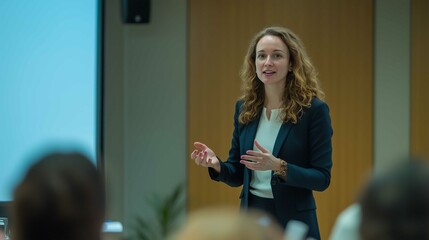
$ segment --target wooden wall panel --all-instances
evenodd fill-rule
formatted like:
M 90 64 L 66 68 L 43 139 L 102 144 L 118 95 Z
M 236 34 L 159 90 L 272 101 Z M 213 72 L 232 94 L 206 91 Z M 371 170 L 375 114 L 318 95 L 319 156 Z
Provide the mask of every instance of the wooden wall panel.
M 411 36 L 411 90 L 411 150 L 413 154 L 419 155 L 429 159 L 429 113 L 428 98 L 427 96 L 429 92 L 429 44 L 429 1 L 425 0 L 413 0 L 412 3 Z
M 368 172 L 372 168 L 373 142 L 373 6 L 372 0 L 332 0 L 322 1 L 304 0 L 300 1 L 284 0 L 188 0 L 189 27 L 188 64 L 188 154 L 193 150 L 193 142 L 197 140 L 207 143 L 224 161 L 227 156 L 232 134 L 234 103 L 240 95 L 240 87 L 239 70 L 251 37 L 265 26 L 278 25 L 290 28 L 301 37 L 318 70 L 322 85 L 326 93 L 326 100 L 330 107 L 334 132 L 333 143 L 333 165 L 331 187 L 323 193 L 316 193 L 319 221 L 322 237 L 327 238 L 338 213 L 355 200 L 356 194 Z M 233 188 L 210 180 L 206 169 L 196 166 L 190 161 L 188 167 L 188 207 L 190 211 L 208 206 L 219 205 L 239 205 L 239 193 L 241 188 Z

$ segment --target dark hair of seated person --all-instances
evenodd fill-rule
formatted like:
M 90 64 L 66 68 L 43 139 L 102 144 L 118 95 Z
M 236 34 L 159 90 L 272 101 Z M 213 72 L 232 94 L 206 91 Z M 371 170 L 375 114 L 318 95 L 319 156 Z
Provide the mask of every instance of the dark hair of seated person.
M 29 170 L 23 180 L 17 187 L 14 193 L 14 200 L 12 206 L 12 227 L 11 238 L 16 240 L 100 240 L 101 228 L 104 218 L 105 206 L 104 185 L 101 177 L 93 163 L 86 157 L 79 153 L 54 153 L 44 157 L 35 163 Z
M 429 162 L 412 159 L 397 166 L 392 170 L 377 176 L 372 179 L 364 190 L 360 198 L 362 214 L 360 229 L 361 240 L 381 240 L 385 239 L 394 240 L 412 239 L 429 240 Z

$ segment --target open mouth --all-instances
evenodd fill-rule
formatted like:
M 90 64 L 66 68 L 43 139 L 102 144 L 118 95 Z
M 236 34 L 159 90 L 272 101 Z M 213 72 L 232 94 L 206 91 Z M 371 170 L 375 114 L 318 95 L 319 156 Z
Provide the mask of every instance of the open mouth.
M 263 70 L 263 74 L 266 76 L 271 76 L 275 74 L 277 72 L 269 70 L 265 70 L 264 72 Z

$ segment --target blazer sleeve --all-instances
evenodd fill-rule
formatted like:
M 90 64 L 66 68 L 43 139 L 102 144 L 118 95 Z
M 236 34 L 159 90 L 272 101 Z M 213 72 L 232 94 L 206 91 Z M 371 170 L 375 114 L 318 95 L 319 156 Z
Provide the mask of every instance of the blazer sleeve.
M 313 107 L 308 120 L 309 121 L 308 126 L 308 165 L 305 167 L 294 164 L 288 164 L 287 180 L 284 183 L 290 186 L 309 189 L 311 190 L 322 191 L 328 187 L 330 183 L 332 163 L 332 140 L 333 131 L 331 125 L 331 121 L 329 113 L 329 109 L 326 103 L 322 102 Z
M 234 127 L 232 139 L 231 147 L 229 151 L 229 156 L 227 161 L 225 162 L 220 161 L 221 165 L 221 172 L 217 173 L 214 169 L 210 168 L 208 169 L 210 177 L 214 180 L 223 182 L 230 186 L 235 187 L 241 186 L 243 183 L 243 178 L 244 166 L 240 162 L 240 130 L 241 126 L 238 121 L 238 117 L 240 113 L 241 103 L 239 100 L 236 104 L 234 118 Z

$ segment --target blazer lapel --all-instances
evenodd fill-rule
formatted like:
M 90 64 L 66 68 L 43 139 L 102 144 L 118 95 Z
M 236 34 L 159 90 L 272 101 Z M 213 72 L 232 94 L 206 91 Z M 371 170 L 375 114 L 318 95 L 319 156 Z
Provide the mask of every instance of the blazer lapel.
M 243 141 L 243 148 L 241 154 L 245 154 L 245 151 L 249 150 L 253 150 L 255 135 L 256 137 L 256 132 L 259 124 L 260 118 L 260 114 L 256 119 L 248 124 L 244 129 L 245 132 L 243 136 L 244 136 Z
M 275 142 L 272 154 L 273 156 L 277 157 L 280 150 L 280 149 L 284 143 L 289 133 L 291 128 L 294 125 L 290 122 L 286 122 L 288 123 L 283 123 L 280 129 Z
M 260 113 L 259 115 L 255 120 L 244 126 L 243 131 L 242 137 L 240 140 L 241 144 L 240 149 L 240 154 L 244 154 L 248 150 L 253 150 L 255 135 L 256 137 L 256 133 L 260 120 L 260 115 L 261 117 Z M 245 180 L 244 185 L 245 189 L 247 187 L 248 189 L 251 177 L 251 170 L 245 168 L 244 173 L 248 175 L 244 177 Z
M 241 153 L 239 154 L 245 154 L 245 151 L 249 150 L 253 150 L 254 142 L 258 125 L 259 125 L 261 115 L 259 113 L 259 116 L 253 121 L 244 127 L 244 134 L 242 135 L 241 142 L 243 143 L 241 147 Z M 289 123 L 283 123 L 280 129 L 275 142 L 273 150 L 272 155 L 277 157 L 280 150 L 280 149 L 285 141 L 293 125 L 291 122 L 287 122 Z

